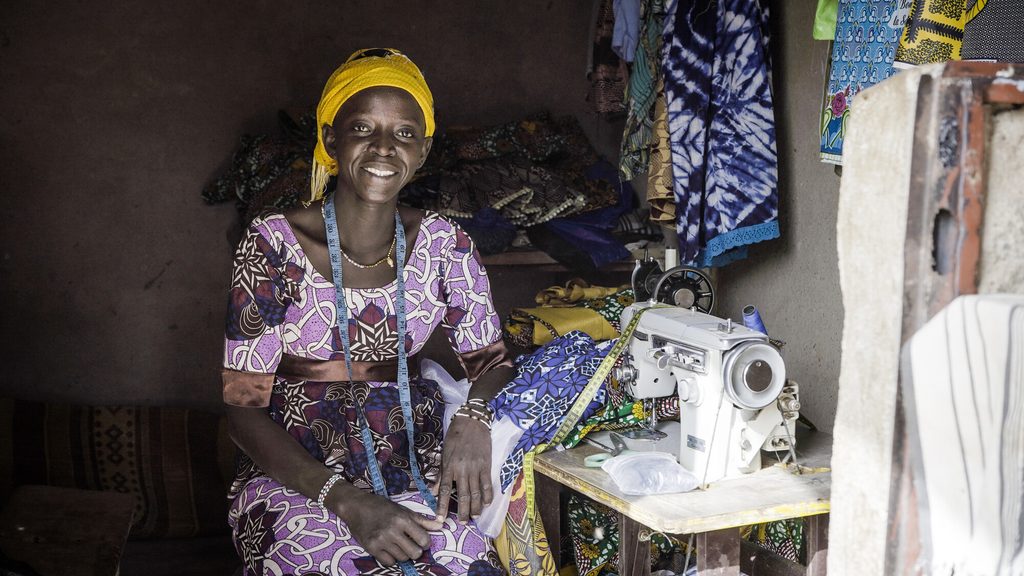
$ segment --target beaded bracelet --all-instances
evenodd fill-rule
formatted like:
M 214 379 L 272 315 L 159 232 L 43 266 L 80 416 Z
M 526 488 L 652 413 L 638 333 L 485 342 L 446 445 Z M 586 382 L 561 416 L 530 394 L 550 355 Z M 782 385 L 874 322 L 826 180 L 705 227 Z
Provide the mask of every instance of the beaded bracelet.
M 473 398 L 469 400 L 458 408 L 454 415 L 472 419 L 482 423 L 490 430 L 493 419 L 493 414 L 486 400 Z
M 479 416 L 475 414 L 462 412 L 457 412 L 454 416 L 459 417 L 465 417 L 479 422 L 486 426 L 489 431 L 491 428 L 491 423 L 490 419 L 486 419 Z
M 335 473 L 325 483 L 321 489 L 317 498 L 316 505 L 321 508 L 325 508 L 325 500 L 332 486 L 344 477 L 340 474 Z
M 482 415 L 488 415 L 489 417 L 493 417 L 493 412 L 489 405 L 488 401 L 478 398 L 473 398 L 466 401 L 460 408 L 463 408 L 474 411 Z
M 459 407 L 459 411 L 470 412 L 487 419 L 493 419 L 493 413 L 487 401 L 475 398 L 469 400 Z
M 481 398 L 470 398 L 463 404 L 471 406 L 479 407 L 490 411 L 489 401 Z

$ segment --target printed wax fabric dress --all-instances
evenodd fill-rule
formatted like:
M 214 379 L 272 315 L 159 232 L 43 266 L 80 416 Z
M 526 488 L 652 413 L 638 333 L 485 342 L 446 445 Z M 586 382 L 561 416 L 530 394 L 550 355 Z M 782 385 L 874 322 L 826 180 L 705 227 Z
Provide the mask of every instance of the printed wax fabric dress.
M 312 267 L 284 216 L 273 214 L 256 218 L 247 230 L 236 255 L 230 291 L 224 363 L 224 398 L 228 404 L 261 407 L 313 456 L 356 486 L 372 494 L 372 484 L 367 469 L 368 456 L 376 457 L 392 500 L 417 512 L 430 513 L 411 479 L 408 444 L 396 380 L 397 334 L 394 281 L 382 288 L 346 289 L 354 377 L 363 381 L 330 381 L 323 360 L 344 366 L 341 340 L 337 329 L 334 285 Z M 499 364 L 509 364 L 489 291 L 489 281 L 470 238 L 456 225 L 433 212 L 425 212 L 404 270 L 407 318 L 406 349 L 411 357 L 423 347 L 433 330 L 441 325 L 471 379 Z M 357 543 L 345 523 L 304 496 L 267 477 L 244 455 L 229 496 L 234 499 L 229 514 L 235 545 L 248 574 L 403 574 L 397 566 L 384 568 Z M 413 563 L 420 574 L 503 575 L 490 543 L 472 523 L 460 524 L 452 512 L 440 531 L 432 532 L 432 547 Z M 437 383 L 416 376 L 412 359 L 410 384 L 417 461 L 427 483 L 435 482 L 440 466 L 444 405 Z M 355 402 L 364 404 L 376 451 L 369 456 L 361 440 Z

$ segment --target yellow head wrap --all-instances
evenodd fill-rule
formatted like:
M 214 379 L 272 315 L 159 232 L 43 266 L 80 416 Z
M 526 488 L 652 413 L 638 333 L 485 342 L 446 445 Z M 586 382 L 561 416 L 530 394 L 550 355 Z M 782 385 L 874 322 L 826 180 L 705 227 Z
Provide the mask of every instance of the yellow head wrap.
M 336 161 L 328 155 L 323 142 L 322 126 L 333 124 L 338 111 L 347 100 L 359 91 L 374 87 L 394 87 L 404 90 L 413 96 L 423 113 L 426 127 L 425 136 L 432 137 L 435 128 L 432 95 L 420 70 L 408 57 L 394 49 L 363 49 L 352 54 L 331 76 L 326 83 L 316 112 L 317 142 L 314 152 L 311 180 L 311 199 L 315 201 L 323 196 L 330 176 L 339 173 Z

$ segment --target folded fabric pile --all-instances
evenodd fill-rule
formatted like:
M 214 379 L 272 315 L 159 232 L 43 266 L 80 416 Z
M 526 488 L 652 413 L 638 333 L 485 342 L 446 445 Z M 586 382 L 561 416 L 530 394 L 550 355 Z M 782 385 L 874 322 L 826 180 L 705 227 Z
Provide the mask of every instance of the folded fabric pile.
M 582 279 L 575 278 L 568 281 L 564 286 L 553 286 L 539 292 L 535 299 L 538 307 L 512 309 L 503 326 L 505 336 L 516 345 L 526 348 L 547 343 L 571 331 L 582 331 L 597 340 L 606 340 L 618 337 L 620 329 L 620 316 L 625 307 L 634 302 L 633 290 L 627 285 L 615 287 L 592 286 Z
M 308 197 L 310 186 L 310 159 L 316 142 L 315 119 L 311 113 L 294 120 L 284 111 L 278 113 L 279 133 L 275 135 L 243 135 L 239 147 L 234 154 L 228 170 L 203 190 L 202 197 L 207 204 L 216 204 L 233 200 L 245 225 L 261 211 L 269 208 L 282 209 L 297 205 L 300 199 Z
M 530 243 L 575 270 L 586 272 L 631 255 L 622 242 L 660 239 L 660 230 L 652 227 L 638 228 L 621 219 L 632 211 L 636 202 L 630 185 L 620 182 L 615 167 L 599 158 L 576 119 L 539 114 L 525 119 L 484 128 L 453 128 L 435 135 L 431 153 L 414 180 L 401 191 L 400 202 L 406 205 L 434 210 L 457 221 L 472 237 L 483 255 L 502 253 L 514 245 L 526 247 Z M 234 200 L 244 224 L 264 210 L 294 207 L 309 195 L 310 159 L 315 142 L 315 119 L 310 113 L 294 120 L 283 111 L 279 113 L 279 133 L 243 136 L 227 170 L 203 190 L 202 197 L 209 205 Z
M 629 253 L 615 234 L 619 219 L 635 207 L 633 188 L 621 180 L 614 167 L 600 158 L 574 118 L 539 114 L 522 120 L 485 128 L 455 128 L 436 138 L 431 154 L 418 179 L 403 190 L 401 201 L 406 204 L 435 210 L 458 221 L 474 239 L 483 254 L 499 253 L 521 243 L 523 234 L 533 247 L 540 249 L 574 270 L 587 272 L 611 262 L 629 257 Z M 646 228 L 646 237 L 660 239 L 660 229 Z

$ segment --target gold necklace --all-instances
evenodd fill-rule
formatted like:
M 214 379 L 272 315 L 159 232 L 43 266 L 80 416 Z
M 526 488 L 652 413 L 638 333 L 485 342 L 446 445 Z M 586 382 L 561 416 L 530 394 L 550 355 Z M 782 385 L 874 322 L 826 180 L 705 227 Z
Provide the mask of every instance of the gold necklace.
M 362 264 L 355 261 L 349 257 L 339 243 L 339 250 L 344 259 L 356 267 L 362 269 L 368 269 L 376 267 L 386 262 L 390 268 L 394 266 L 394 262 L 391 256 L 396 247 L 397 233 L 393 238 L 389 249 L 385 256 L 371 264 Z M 325 206 L 327 201 L 325 198 L 321 208 L 322 214 L 326 221 L 326 215 Z
M 361 269 L 366 269 L 373 268 L 380 265 L 386 261 L 389 267 L 395 266 L 391 255 L 395 248 L 396 244 L 396 238 L 393 237 L 391 245 L 386 255 L 379 260 L 371 264 L 360 264 L 349 257 L 344 250 L 339 247 L 341 254 L 349 263 Z

